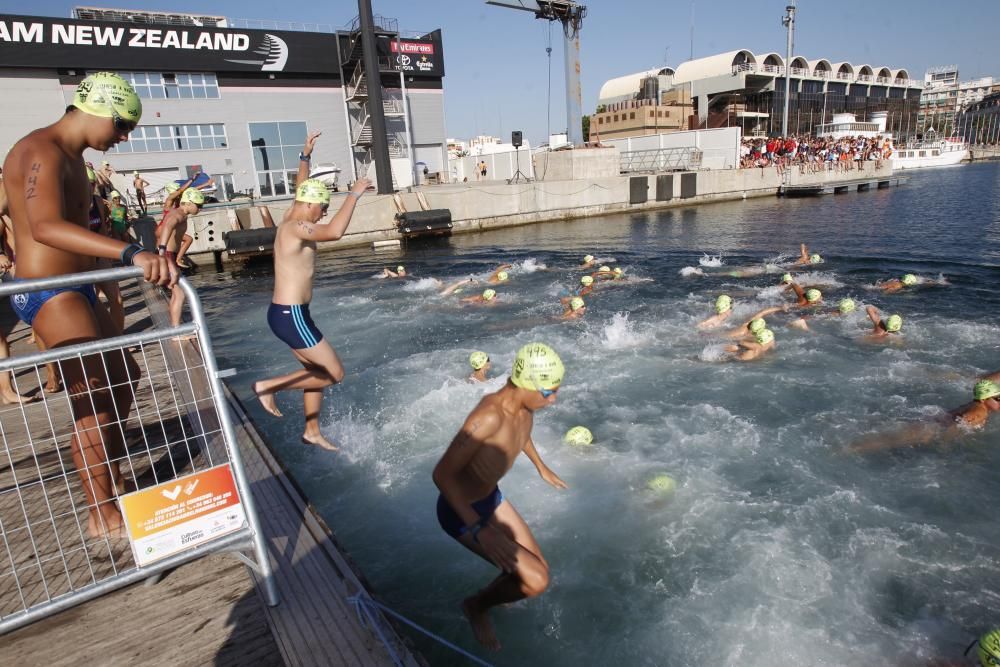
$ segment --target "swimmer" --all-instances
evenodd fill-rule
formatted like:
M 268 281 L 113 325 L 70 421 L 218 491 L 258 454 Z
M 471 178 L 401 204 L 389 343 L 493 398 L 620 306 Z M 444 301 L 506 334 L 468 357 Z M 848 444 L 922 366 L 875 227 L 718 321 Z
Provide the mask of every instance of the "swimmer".
M 897 279 L 891 279 L 881 283 L 877 283 L 876 287 L 887 293 L 895 293 L 907 288 L 918 286 L 941 285 L 946 285 L 946 281 L 940 281 L 920 278 L 913 274 L 908 273 Z
M 581 298 L 591 293 L 594 288 L 594 278 L 588 274 L 580 278 L 580 282 L 581 286 L 575 296 Z M 567 306 L 574 297 L 567 296 L 560 299 L 562 305 Z
M 625 273 L 621 267 L 614 267 L 612 274 L 612 280 L 625 280 Z
M 167 259 L 171 264 L 175 264 L 183 239 L 186 234 L 189 216 L 197 214 L 205 203 L 204 194 L 198 189 L 185 189 L 180 198 L 179 206 L 168 210 L 156 229 L 157 247 L 159 254 Z M 181 324 L 182 309 L 185 298 L 182 290 L 178 287 L 173 287 L 168 308 L 172 326 L 176 327 Z
M 732 313 L 732 299 L 727 295 L 720 295 L 716 300 L 715 305 L 716 315 L 710 317 L 700 322 L 696 327 L 700 330 L 711 329 L 720 326 Z
M 493 284 L 503 283 L 509 280 L 509 275 L 506 269 L 512 268 L 512 264 L 503 264 L 497 268 L 487 280 L 488 283 Z
M 343 381 L 344 369 L 336 352 L 313 322 L 308 308 L 312 298 L 317 243 L 337 240 L 343 237 L 351 221 L 357 203 L 370 185 L 368 178 L 357 178 L 336 214 L 327 222 L 321 223 L 329 208 L 330 192 L 322 181 L 309 178 L 310 157 L 320 132 L 309 133 L 300 156 L 295 199 L 277 230 L 274 243 L 275 282 L 272 300 L 267 313 L 268 324 L 275 336 L 288 345 L 296 359 L 304 367 L 300 370 L 255 382 L 250 386 L 266 411 L 277 417 L 283 416 L 275 403 L 276 391 L 301 390 L 303 395 L 305 425 L 300 442 L 332 451 L 337 449 L 321 432 L 319 423 L 324 389 Z
M 900 315 L 894 314 L 884 320 L 881 319 L 878 309 L 873 306 L 868 306 L 866 311 L 874 326 L 872 331 L 865 337 L 871 339 L 882 339 L 890 336 L 890 334 L 898 334 L 901 329 L 903 321 Z
M 849 298 L 842 298 L 838 303 L 838 305 L 836 309 L 829 311 L 829 315 L 840 316 L 847 315 L 855 311 L 857 307 L 857 305 L 853 299 Z
M 595 263 L 595 259 L 593 255 L 588 254 L 584 257 L 581 265 L 579 265 L 578 269 L 585 269 L 592 268 Z
M 586 307 L 584 300 L 580 297 L 573 297 L 569 302 L 560 319 L 565 320 L 581 318 L 585 313 Z
M 137 204 L 143 216 L 147 214 L 147 205 L 146 201 L 145 188 L 149 186 L 149 182 L 142 178 L 139 171 L 133 171 L 133 184 L 136 194 Z
M 485 352 L 475 351 L 469 356 L 469 363 L 473 370 L 469 380 L 475 382 L 487 382 L 487 372 L 491 369 L 491 364 L 489 356 Z
M 475 279 L 471 278 L 464 278 L 456 281 L 442 289 L 439 293 L 439 295 L 444 296 L 461 293 L 464 289 L 466 287 L 476 283 Z M 439 286 L 443 284 L 440 280 L 434 279 Z
M 736 360 L 744 362 L 754 360 L 771 351 L 775 348 L 774 335 L 770 329 L 762 328 L 755 333 L 753 339 L 744 339 L 733 345 L 728 345 L 724 348 L 726 352 L 734 354 Z
M 498 301 L 497 294 L 495 290 L 488 288 L 479 295 L 464 298 L 460 300 L 461 303 L 474 304 L 480 304 L 495 305 Z
M 814 253 L 810 254 L 806 245 L 803 242 L 800 246 L 800 258 L 794 262 L 792 266 L 809 265 L 819 264 L 823 262 L 823 260 L 819 254 Z
M 610 267 L 606 265 L 601 265 L 597 271 L 589 275 L 596 280 L 610 280 L 614 279 L 615 274 Z
M 87 148 L 103 152 L 126 140 L 141 118 L 142 103 L 131 85 L 115 73 L 97 72 L 83 78 L 64 113 L 54 124 L 34 131 L 16 143 L 7 155 L 3 167 L 17 247 L 15 280 L 43 278 L 95 270 L 100 258 L 142 268 L 145 281 L 166 286 L 176 283 L 178 272 L 163 259 L 135 244 L 129 244 L 89 230 L 88 211 L 93 197 L 82 154 Z M 87 531 L 90 537 L 125 537 L 125 527 L 115 499 L 124 484 L 119 465 L 126 452 L 124 437 L 141 369 L 127 350 L 118 349 L 112 352 L 94 353 L 59 364 L 75 424 L 69 444 L 84 492 L 89 513 Z M 19 318 L 33 328 L 38 342 L 47 349 L 105 339 L 122 334 L 103 304 L 97 300 L 93 284 L 14 294 L 10 300 Z
M 906 446 L 928 445 L 935 440 L 945 442 L 958 439 L 972 431 L 981 430 L 986 424 L 992 412 L 1000 411 L 1000 386 L 992 380 L 980 380 L 973 386 L 973 401 L 950 411 L 939 417 L 908 425 L 894 432 L 867 436 L 847 448 L 848 453 L 867 453 Z
M 729 330 L 722 334 L 726 338 L 739 338 L 748 337 L 754 335 L 758 331 L 754 327 L 755 322 L 766 324 L 763 319 L 769 315 L 779 312 L 787 312 L 789 306 L 785 305 L 766 308 L 759 311 L 747 319 L 738 327 Z M 763 328 L 762 324 L 757 324 L 756 327 Z
M 532 462 L 542 480 L 559 490 L 568 486 L 542 460 L 531 438 L 534 412 L 555 403 L 564 373 L 563 364 L 554 350 L 542 343 L 530 343 L 518 351 L 510 377 L 503 388 L 485 396 L 472 411 L 434 469 L 432 478 L 440 493 L 437 503 L 437 516 L 442 529 L 464 547 L 500 569 L 500 574 L 484 588 L 463 601 L 462 609 L 478 641 L 490 650 L 499 650 L 500 646 L 489 613 L 492 608 L 541 595 L 550 585 L 549 566 L 528 525 L 497 486 L 522 452 Z
M 819 289 L 813 288 L 804 289 L 793 281 L 789 285 L 796 295 L 798 307 L 807 307 L 819 305 L 823 303 L 822 293 Z
M 387 278 L 402 278 L 407 276 L 406 271 L 404 265 L 397 265 L 395 272 L 392 271 L 387 268 L 383 268 L 382 277 Z

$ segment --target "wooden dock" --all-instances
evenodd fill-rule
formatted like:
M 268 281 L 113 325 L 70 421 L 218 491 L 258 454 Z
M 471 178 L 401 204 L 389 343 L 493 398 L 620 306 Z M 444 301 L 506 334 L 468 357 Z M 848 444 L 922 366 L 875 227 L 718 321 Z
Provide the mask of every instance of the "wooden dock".
M 891 174 L 877 177 L 872 176 L 841 181 L 834 181 L 823 183 L 797 184 L 785 184 L 781 185 L 778 192 L 779 196 L 796 197 L 819 196 L 825 194 L 840 194 L 852 191 L 860 192 L 885 188 L 902 185 L 907 181 L 906 177 Z
M 233 556 L 221 553 L 177 567 L 157 581 L 126 587 L 8 633 L 0 639 L 0 663 L 14 665 L 248 665 L 393 665 L 393 660 L 374 632 L 361 625 L 347 597 L 367 589 L 361 576 L 338 547 L 331 532 L 280 465 L 234 395 L 226 392 L 239 446 L 263 530 L 281 601 L 275 608 L 264 605 L 255 573 Z M 87 538 L 77 527 L 74 510 L 85 505 L 77 473 L 65 474 L 60 495 L 42 482 L 25 487 L 26 474 L 49 479 L 69 457 L 70 414 L 64 392 L 46 396 L 45 410 L 38 402 L 25 407 L 0 405 L 5 447 L 0 454 L 0 523 L 6 540 L 0 546 L 0 615 L 5 616 L 105 576 L 115 568 L 132 567 L 132 556 L 126 540 L 109 542 Z M 173 466 L 182 475 L 184 457 L 171 450 L 171 431 L 185 424 L 185 400 L 164 398 L 153 379 L 140 384 L 127 436 L 137 486 L 146 486 L 153 466 Z M 158 291 L 135 282 L 123 284 L 129 333 L 166 322 L 165 301 Z M 189 368 L 198 348 L 190 342 L 161 344 L 162 355 L 144 354 L 144 370 L 151 376 L 167 377 L 172 357 L 180 355 Z M 134 438 L 149 438 L 161 431 L 165 444 L 160 458 L 133 455 Z M 397 635 L 393 626 L 385 622 L 382 628 L 404 665 L 424 664 Z M 19 323 L 10 337 L 13 357 L 35 350 L 28 342 L 29 330 Z M 20 392 L 39 396 L 44 374 L 19 372 L 17 382 Z M 48 532 L 40 532 L 31 513 L 45 508 L 59 519 Z M 6 302 L 0 305 L 0 323 L 8 330 L 14 317 Z M 154 403 L 162 423 L 137 423 Z M 17 445 L 31 432 L 36 451 Z M 192 460 L 211 454 L 208 448 L 194 453 Z M 15 491 L 15 482 L 22 487 L 23 504 Z M 49 440 L 39 440 L 38 433 L 52 432 Z

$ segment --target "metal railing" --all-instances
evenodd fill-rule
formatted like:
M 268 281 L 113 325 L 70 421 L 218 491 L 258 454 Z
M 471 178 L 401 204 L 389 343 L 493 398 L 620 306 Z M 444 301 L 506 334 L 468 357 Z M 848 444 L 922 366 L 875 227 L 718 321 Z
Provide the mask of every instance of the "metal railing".
M 193 322 L 75 344 L 0 360 L 0 372 L 12 372 L 14 386 L 41 383 L 45 364 L 54 363 L 66 389 L 62 394 L 39 393 L 42 400 L 0 408 L 0 635 L 94 598 L 213 553 L 233 552 L 263 578 L 265 602 L 276 605 L 278 597 L 260 528 L 197 293 L 183 278 L 177 285 L 186 295 Z M 0 284 L 0 299 L 39 291 L 143 278 L 141 269 L 130 267 Z M 136 510 L 133 501 L 149 504 L 148 519 Z M 175 505 L 152 511 L 161 495 Z M 126 528 L 132 533 L 129 541 L 118 539 Z M 230 488 L 216 497 L 211 488 Z M 242 555 L 241 550 L 252 550 L 254 559 Z M 185 512 L 191 523 L 177 523 Z
M 692 147 L 684 147 L 680 148 L 663 148 L 620 152 L 620 173 L 673 171 L 685 171 L 699 168 L 702 160 L 702 151 Z
M 337 29 L 331 24 L 280 20 L 262 19 L 227 18 L 226 22 L 230 28 L 261 30 L 276 30 L 302 32 L 333 33 Z
M 854 76 L 852 74 L 845 72 L 839 72 L 835 75 L 838 80 L 849 81 L 853 80 Z

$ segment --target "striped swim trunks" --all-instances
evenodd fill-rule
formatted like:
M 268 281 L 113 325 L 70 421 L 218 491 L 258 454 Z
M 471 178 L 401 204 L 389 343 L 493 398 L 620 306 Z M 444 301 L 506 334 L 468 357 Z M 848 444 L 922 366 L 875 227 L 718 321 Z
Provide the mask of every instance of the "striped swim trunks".
M 309 304 L 293 305 L 285 305 L 272 303 L 269 307 L 267 315 L 268 324 L 275 335 L 293 349 L 301 349 L 310 348 L 316 345 L 323 339 L 323 335 L 314 324 L 309 311 Z

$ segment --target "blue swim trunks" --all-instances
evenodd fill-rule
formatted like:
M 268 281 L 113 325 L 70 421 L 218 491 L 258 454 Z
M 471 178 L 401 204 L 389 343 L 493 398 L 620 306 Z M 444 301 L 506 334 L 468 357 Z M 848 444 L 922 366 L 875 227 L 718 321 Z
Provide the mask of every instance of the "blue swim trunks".
M 323 335 L 318 329 L 311 318 L 309 310 L 309 304 L 293 305 L 285 305 L 272 303 L 268 309 L 267 318 L 269 326 L 275 335 L 293 349 L 301 349 L 310 348 L 316 345 L 323 339 Z
M 453 538 L 458 539 L 467 532 L 467 528 L 463 520 L 453 509 L 443 495 L 439 495 L 437 503 L 437 516 L 439 523 L 444 531 Z M 504 497 L 499 488 L 495 487 L 493 491 L 483 499 L 473 502 L 471 506 L 479 516 L 481 520 L 487 520 L 493 515 L 496 509 L 503 501 Z
M 89 284 L 24 293 L 11 294 L 10 299 L 14 312 L 22 321 L 31 326 L 39 311 L 46 302 L 58 294 L 65 292 L 77 292 L 85 296 L 92 306 L 96 305 L 97 298 L 94 285 Z M 12 277 L 11 282 L 23 282 L 28 279 L 20 279 Z

